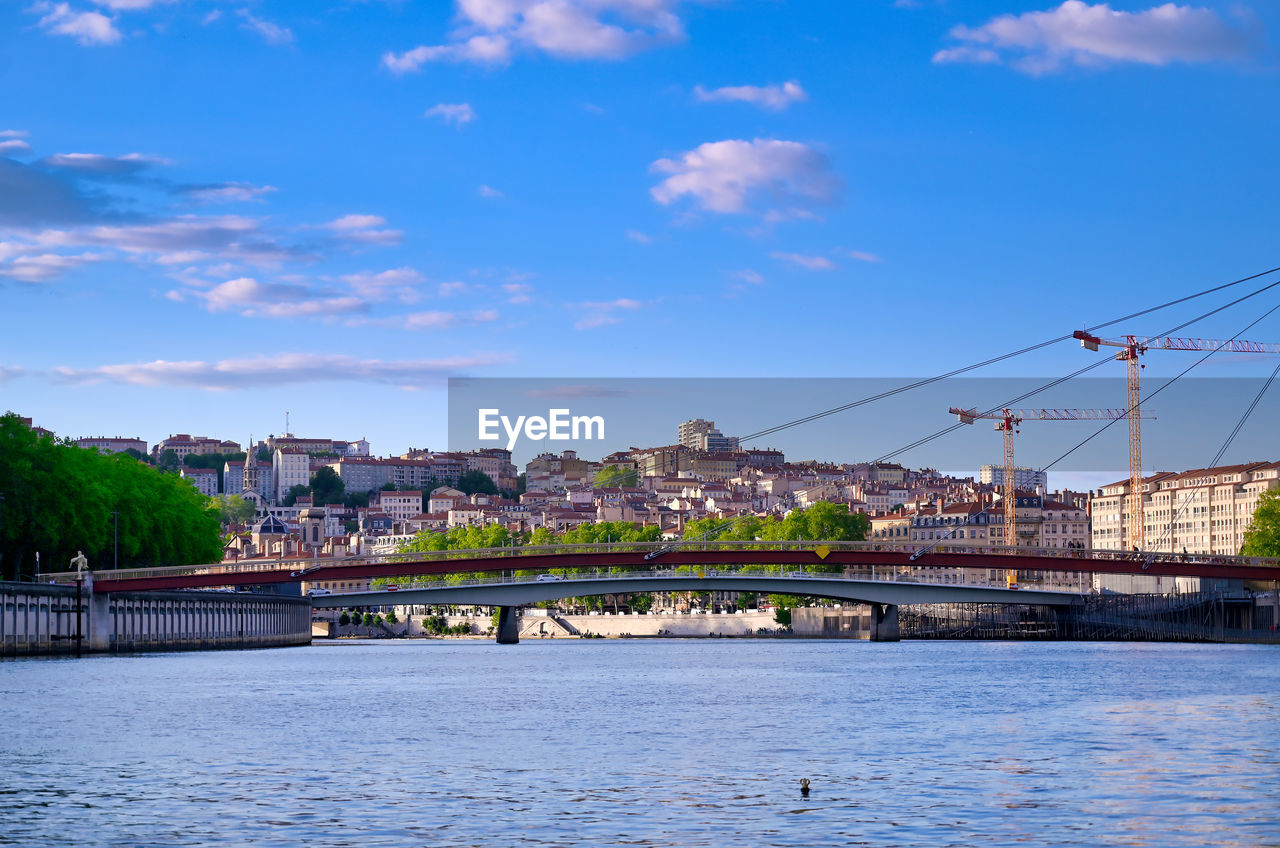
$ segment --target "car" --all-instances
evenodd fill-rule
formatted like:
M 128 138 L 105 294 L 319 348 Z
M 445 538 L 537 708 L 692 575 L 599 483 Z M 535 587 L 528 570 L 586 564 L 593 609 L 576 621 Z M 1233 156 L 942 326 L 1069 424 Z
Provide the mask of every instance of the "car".
M 537 582 L 554 582 L 564 580 L 563 576 L 554 574 L 543 574 L 536 577 Z
M 323 587 L 313 587 L 308 589 L 307 594 L 309 596 L 320 596 L 333 594 L 331 590 Z

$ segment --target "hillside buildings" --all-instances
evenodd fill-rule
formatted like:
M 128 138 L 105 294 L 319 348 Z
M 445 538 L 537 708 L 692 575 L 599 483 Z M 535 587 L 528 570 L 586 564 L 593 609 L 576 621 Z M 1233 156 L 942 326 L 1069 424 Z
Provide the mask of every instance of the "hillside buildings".
M 1141 494 L 1142 549 L 1205 555 L 1238 555 L 1261 493 L 1280 486 L 1280 462 L 1256 462 L 1174 473 L 1162 472 L 1143 478 Z M 1104 486 L 1091 501 L 1092 522 L 1092 547 L 1102 549 L 1128 549 L 1128 529 L 1134 517 L 1129 514 L 1130 481 L 1126 479 Z

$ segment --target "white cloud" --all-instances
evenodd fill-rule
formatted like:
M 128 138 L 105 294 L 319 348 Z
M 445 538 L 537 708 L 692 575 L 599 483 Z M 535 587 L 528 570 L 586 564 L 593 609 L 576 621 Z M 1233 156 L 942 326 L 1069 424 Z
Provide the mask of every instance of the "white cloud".
M 125 177 L 134 175 L 153 166 L 171 164 L 166 159 L 146 154 L 132 153 L 117 156 L 83 153 L 52 154 L 39 161 L 41 165 L 70 171 L 88 176 Z
M 157 361 L 102 366 L 85 369 L 62 367 L 54 369 L 54 374 L 65 381 L 79 383 L 105 381 L 130 385 L 224 390 L 257 386 L 276 386 L 306 383 L 348 381 L 360 383 L 373 382 L 411 387 L 440 383 L 446 378 L 476 369 L 506 363 L 509 356 L 487 353 L 438 359 L 388 361 L 373 359 L 358 359 L 350 356 L 294 353 L 210 362 L 202 361 Z
M 749 140 L 730 140 L 705 143 L 675 159 L 661 159 L 653 163 L 650 170 L 671 175 L 650 190 L 654 200 L 668 206 L 687 194 L 701 209 L 722 213 L 744 213 L 750 211 L 753 201 L 761 197 L 786 206 L 802 205 L 807 202 L 826 202 L 834 198 L 840 182 L 829 170 L 826 156 L 803 143 L 770 139 Z
M 328 228 L 339 231 L 346 231 L 378 227 L 385 225 L 386 219 L 380 216 L 363 214 L 347 214 L 324 225 Z
M 394 244 L 399 242 L 403 235 L 403 230 L 378 229 L 386 224 L 386 220 L 380 216 L 363 214 L 348 214 L 323 225 L 327 229 L 333 230 L 339 237 L 348 240 L 374 244 Z
M 695 87 L 694 92 L 696 98 L 703 102 L 741 102 L 750 103 L 772 111 L 781 111 L 793 103 L 807 100 L 807 94 L 798 82 L 793 80 L 782 84 L 774 84 L 762 86 L 731 86 L 708 90 L 700 85 Z
M 46 253 L 44 254 L 30 254 L 16 256 L 0 265 L 0 276 L 33 283 L 41 283 L 54 279 L 67 271 L 89 263 L 102 261 L 111 257 L 107 254 L 96 253 L 64 254 Z
M 464 125 L 474 120 L 476 116 L 474 109 L 467 103 L 452 104 L 448 103 L 441 103 L 426 110 L 424 117 L 438 117 L 445 123 L 452 123 L 458 126 Z
M 619 298 L 611 301 L 599 302 L 584 302 L 577 305 L 587 313 L 574 324 L 575 329 L 581 330 L 595 328 L 619 323 L 622 319 L 615 314 L 620 311 L 633 311 L 641 309 L 646 305 L 643 301 L 627 298 Z
M 204 16 L 201 21 L 202 25 L 209 25 L 221 19 L 223 12 L 219 9 L 214 9 Z
M 754 270 L 748 269 L 744 269 L 733 272 L 731 276 L 735 278 L 754 285 L 759 285 L 765 283 L 765 278 L 761 274 Z
M 8 366 L 0 365 L 0 382 L 26 375 L 25 369 L 15 366 Z
M 652 237 L 642 232 L 631 229 L 624 231 L 627 239 L 640 244 L 649 244 L 653 241 Z
M 867 252 L 850 250 L 852 251 L 848 251 L 848 256 L 856 260 L 871 263 L 879 263 L 883 261 L 878 255 Z
M 244 277 L 224 282 L 206 291 L 189 292 L 194 296 L 202 298 L 211 312 L 234 310 L 247 317 L 298 317 L 347 314 L 368 309 L 368 303 L 359 297 L 324 297 L 308 286 L 286 283 L 261 283 L 252 278 Z
M 1093 66 L 1119 62 L 1132 62 L 1160 66 L 1175 62 L 1236 61 L 1248 56 L 1258 34 L 1250 18 L 1235 26 L 1210 9 L 1167 3 L 1137 12 L 1114 11 L 1107 3 L 1091 4 L 1078 0 L 1066 0 L 1059 7 L 1046 11 L 1001 15 L 974 29 L 963 25 L 951 29 L 950 36 L 963 44 L 936 52 L 933 62 L 1007 62 L 1018 70 L 1035 74 L 1055 71 L 1066 65 Z
M 423 45 L 399 54 L 389 52 L 383 55 L 383 65 L 397 74 L 417 70 L 426 63 L 443 61 L 506 64 L 515 49 L 539 51 L 558 58 L 579 59 L 619 59 L 642 49 L 683 38 L 683 27 L 676 11 L 686 0 L 458 0 L 458 25 L 451 34 L 451 43 L 430 46 Z
M 836 268 L 835 264 L 829 259 L 825 257 L 782 252 L 773 252 L 770 257 L 811 271 L 832 270 Z
M 256 33 L 267 43 L 273 45 L 286 45 L 293 43 L 293 34 L 289 28 L 280 26 L 272 22 L 256 17 L 248 9 L 240 9 L 237 14 L 243 19 L 242 28 Z
M 51 33 L 73 37 L 79 44 L 87 46 L 115 44 L 121 40 L 121 33 L 115 28 L 113 19 L 98 12 L 75 12 L 71 10 L 68 3 L 37 2 L 28 10 L 44 16 L 37 22 L 40 27 Z
M 223 183 L 197 186 L 186 186 L 179 189 L 180 192 L 202 202 L 209 203 L 262 201 L 265 195 L 278 191 L 274 186 L 255 186 L 251 184 L 240 182 Z
M 417 286 L 425 281 L 425 276 L 415 269 L 405 266 L 378 272 L 366 271 L 343 276 L 341 280 L 352 288 L 355 293 L 370 300 L 382 300 L 393 294 L 406 303 L 417 299 Z
M 18 138 L 9 138 L 0 141 L 0 155 L 9 155 L 30 152 L 31 148 L 28 142 Z
M 438 288 L 438 294 L 442 297 L 448 297 L 467 292 L 470 288 L 467 283 L 459 281 L 442 282 Z
M 477 191 L 478 195 L 485 198 L 492 199 L 502 198 L 504 196 L 502 192 L 487 185 L 482 184 Z
M 144 10 L 156 5 L 163 5 L 171 3 L 178 2 L 178 0 L 93 0 L 96 4 L 110 9 L 113 11 L 129 11 Z
M 502 290 L 509 295 L 508 302 L 512 304 L 526 304 L 532 301 L 531 295 L 533 288 L 531 285 L 523 283 L 506 283 L 501 286 Z

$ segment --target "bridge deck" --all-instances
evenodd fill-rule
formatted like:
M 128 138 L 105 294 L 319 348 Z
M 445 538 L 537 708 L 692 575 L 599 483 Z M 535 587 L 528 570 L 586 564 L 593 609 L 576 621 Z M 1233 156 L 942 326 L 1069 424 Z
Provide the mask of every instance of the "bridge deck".
M 998 546 L 949 545 L 912 559 L 916 546 L 862 542 L 687 542 L 536 546 L 458 551 L 402 553 L 368 557 L 268 560 L 161 568 L 96 572 L 95 592 L 285 583 L 303 580 L 337 580 L 453 573 L 572 568 L 649 568 L 653 566 L 780 566 L 787 568 L 820 565 L 905 569 L 926 568 L 983 568 L 1038 572 L 1114 573 L 1275 581 L 1280 578 L 1280 559 L 1166 554 L 1144 555 L 1121 551 L 1013 548 Z M 73 572 L 42 576 L 64 582 L 75 578 Z

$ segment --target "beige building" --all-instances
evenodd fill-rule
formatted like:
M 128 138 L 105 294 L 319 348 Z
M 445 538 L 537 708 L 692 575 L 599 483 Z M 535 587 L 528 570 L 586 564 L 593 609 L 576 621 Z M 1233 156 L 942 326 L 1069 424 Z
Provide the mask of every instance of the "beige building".
M 1280 462 L 1257 462 L 1175 473 L 1161 472 L 1142 480 L 1142 550 L 1226 556 L 1239 554 L 1261 493 L 1280 486 Z M 1129 480 L 1124 480 L 1104 487 L 1090 499 L 1093 547 L 1100 549 L 1127 549 L 1129 520 L 1128 506 Z

